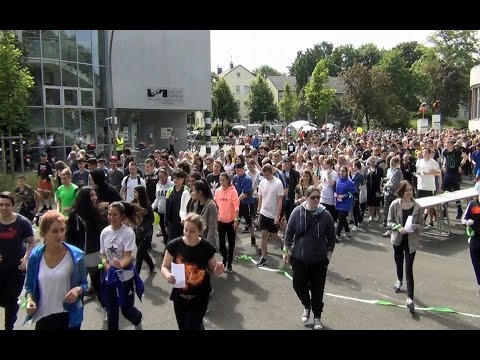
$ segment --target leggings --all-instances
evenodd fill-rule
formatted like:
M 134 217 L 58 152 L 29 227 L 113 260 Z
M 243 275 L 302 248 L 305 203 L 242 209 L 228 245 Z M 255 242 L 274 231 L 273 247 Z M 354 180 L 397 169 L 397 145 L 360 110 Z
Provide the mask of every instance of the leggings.
M 414 261 L 416 252 L 410 253 L 408 243 L 408 235 L 403 235 L 401 244 L 398 246 L 393 245 L 394 251 L 394 257 L 396 265 L 397 275 L 398 280 L 403 281 L 403 272 L 404 258 L 405 260 L 405 270 L 407 286 L 407 292 L 409 298 L 413 299 L 414 293 L 414 288 L 413 265 Z

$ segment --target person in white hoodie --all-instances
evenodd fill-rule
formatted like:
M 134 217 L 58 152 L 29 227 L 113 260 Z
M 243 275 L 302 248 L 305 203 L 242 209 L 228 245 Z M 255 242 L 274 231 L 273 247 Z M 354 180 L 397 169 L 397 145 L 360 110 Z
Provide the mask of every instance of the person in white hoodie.
M 160 217 L 159 226 L 160 224 L 160 230 L 157 234 L 158 238 L 162 233 L 164 245 L 167 243 L 167 233 L 165 227 L 166 198 L 167 190 L 175 185 L 168 177 L 168 171 L 164 168 L 159 168 L 158 173 L 159 180 L 157 183 L 155 193 L 156 196 L 153 205 L 152 203 L 152 208 L 157 211 Z

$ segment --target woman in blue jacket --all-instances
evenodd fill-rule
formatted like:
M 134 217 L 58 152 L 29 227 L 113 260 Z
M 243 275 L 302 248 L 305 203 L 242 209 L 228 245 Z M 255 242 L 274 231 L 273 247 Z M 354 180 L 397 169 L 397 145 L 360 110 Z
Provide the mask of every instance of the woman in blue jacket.
M 337 241 L 339 241 L 341 233 L 343 228 L 345 228 L 345 232 L 344 237 L 350 237 L 350 231 L 347 218 L 349 213 L 352 208 L 353 202 L 353 198 L 355 191 L 355 186 L 353 182 L 348 178 L 348 170 L 346 166 L 342 166 L 340 170 L 340 176 L 336 182 L 336 190 L 334 194 L 335 202 L 335 208 L 337 212 L 337 220 L 338 220 L 336 229 Z
M 40 235 L 44 238 L 44 243 L 35 247 L 30 255 L 25 286 L 27 321 L 31 319 L 36 323 L 35 330 L 79 330 L 83 319 L 83 295 L 87 289 L 86 269 L 84 263 L 84 253 L 79 249 L 64 242 L 65 234 L 65 217 L 57 211 L 51 209 L 42 216 L 40 224 Z

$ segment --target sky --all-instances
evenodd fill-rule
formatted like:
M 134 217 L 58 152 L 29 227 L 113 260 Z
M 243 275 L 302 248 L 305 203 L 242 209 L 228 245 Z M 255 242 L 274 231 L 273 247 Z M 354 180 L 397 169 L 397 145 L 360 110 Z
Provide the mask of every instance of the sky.
M 323 41 L 330 42 L 335 46 L 351 44 L 356 48 L 367 43 L 374 43 L 379 48 L 389 49 L 402 42 L 415 41 L 427 45 L 427 37 L 432 34 L 435 30 L 211 30 L 211 71 L 216 73 L 218 65 L 225 71 L 232 59 L 234 66 L 241 64 L 250 71 L 262 65 L 268 65 L 283 73 L 288 73 L 287 66 L 291 65 L 295 59 L 298 51 L 304 51 L 308 48 L 312 48 Z

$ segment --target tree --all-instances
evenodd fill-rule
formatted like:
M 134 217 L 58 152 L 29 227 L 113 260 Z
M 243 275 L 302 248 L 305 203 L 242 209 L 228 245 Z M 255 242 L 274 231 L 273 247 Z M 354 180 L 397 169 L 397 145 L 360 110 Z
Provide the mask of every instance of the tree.
M 380 62 L 379 66 L 386 71 L 391 81 L 393 93 L 400 99 L 402 107 L 409 111 L 416 111 L 418 108 L 418 101 L 417 94 L 418 94 L 420 79 L 411 72 L 400 50 L 401 49 L 393 49 L 385 52 Z
M 301 92 L 299 91 L 307 84 L 308 80 L 316 66 L 318 62 L 322 59 L 326 59 L 332 54 L 333 50 L 333 44 L 327 42 L 323 42 L 320 44 L 316 44 L 312 49 L 308 48 L 304 55 L 301 51 L 297 52 L 297 56 L 291 67 L 289 67 L 290 75 L 296 77 L 297 85 L 297 94 Z
M 212 93 L 212 115 L 214 119 L 221 119 L 222 125 L 222 131 L 224 127 L 224 120 L 231 121 L 239 117 L 239 105 L 227 84 L 225 79 L 221 78 L 215 82 L 214 87 Z
M 279 102 L 279 111 L 281 117 L 287 124 L 294 120 L 298 110 L 299 104 L 297 96 L 295 92 L 291 89 L 288 83 L 285 86 L 285 90 L 282 98 Z
M 415 41 L 411 42 L 404 42 L 396 45 L 392 50 L 398 50 L 406 64 L 406 67 L 410 70 L 413 64 L 423 56 L 425 52 L 426 48 L 425 46 Z
M 21 64 L 22 52 L 17 44 L 16 38 L 14 33 L 9 31 L 0 31 L 0 130 L 8 131 L 10 135 L 22 129 L 25 129 L 27 104 L 30 96 L 30 90 L 34 84 L 34 80 L 28 69 Z
M 382 57 L 382 51 L 378 49 L 375 44 L 369 43 L 370 44 L 365 44 L 359 47 L 357 51 L 358 51 L 358 62 L 363 65 L 370 69 L 379 63 Z
M 461 71 L 469 72 L 472 67 L 479 63 L 480 49 L 480 39 L 478 39 L 478 30 L 440 30 L 435 32 L 429 37 L 429 41 L 434 44 L 437 53 L 440 57 L 443 60 L 451 63 Z
M 419 102 L 425 101 L 429 105 L 438 99 L 441 103 L 441 111 L 444 116 L 453 117 L 457 117 L 459 103 L 468 101 L 468 88 L 469 79 L 467 74 L 456 66 L 451 60 L 440 58 L 435 48 L 427 49 L 426 54 L 412 66 L 415 75 L 420 79 L 421 87 L 419 91 Z
M 345 45 L 341 45 L 337 47 L 333 50 L 332 54 L 328 56 L 328 64 L 329 76 L 337 77 L 342 71 L 347 69 L 351 67 L 356 61 L 357 63 L 359 58 L 358 51 L 350 44 Z
M 469 84 L 469 76 L 471 68 L 480 62 L 480 41 L 478 38 L 478 31 L 474 30 L 439 30 L 429 37 L 429 41 L 434 44 L 434 48 L 442 66 L 449 68 L 450 70 L 439 68 L 439 73 L 450 77 L 444 81 L 443 87 L 446 93 L 454 93 L 458 89 L 446 87 L 456 85 L 460 91 L 457 98 L 459 103 L 468 104 L 470 95 Z M 442 103 L 442 113 L 444 108 Z
M 282 75 L 280 72 L 268 65 L 263 65 L 253 70 L 253 72 L 252 72 L 255 76 L 260 75 L 266 78 L 269 76 L 280 76 Z
M 305 88 L 305 93 L 308 105 L 315 119 L 320 119 L 325 116 L 325 115 L 331 107 L 335 98 L 335 89 L 326 88 L 326 84 L 328 81 L 328 75 L 327 62 L 325 59 L 319 61 L 314 70 L 311 78 Z
M 246 105 L 249 110 L 249 118 L 251 123 L 259 123 L 267 119 L 269 120 L 278 119 L 278 109 L 274 102 L 274 96 L 267 84 L 265 78 L 259 75 L 257 75 L 256 79 L 251 82 L 249 97 Z

